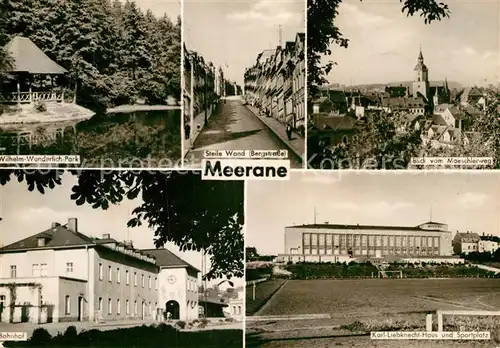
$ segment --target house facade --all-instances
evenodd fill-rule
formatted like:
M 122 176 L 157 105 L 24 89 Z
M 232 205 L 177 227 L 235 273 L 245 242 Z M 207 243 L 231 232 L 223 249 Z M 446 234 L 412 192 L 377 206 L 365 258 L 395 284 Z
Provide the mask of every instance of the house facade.
M 0 315 L 0 323 L 31 322 L 38 323 L 80 321 L 99 322 L 113 320 L 162 320 L 164 313 L 176 310 L 177 318 L 183 320 L 195 319 L 198 311 L 189 311 L 189 306 L 197 307 L 197 303 L 191 303 L 196 296 L 192 295 L 192 289 L 197 289 L 198 270 L 165 249 L 145 250 L 135 249 L 130 241 L 118 242 L 106 233 L 100 238 L 90 237 L 78 231 L 78 219 L 70 218 L 66 224 L 53 223 L 50 228 L 0 249 L 0 301 L 3 309 Z M 175 282 L 164 272 L 166 268 L 170 274 L 176 274 Z
M 464 253 L 462 254 L 467 254 L 473 252 L 478 252 L 479 247 L 478 244 L 481 239 L 477 233 L 467 232 L 462 233 L 458 231 L 453 239 L 453 249 L 454 253 L 458 255 Z
M 305 99 L 305 33 L 298 33 L 293 41 L 286 42 L 284 46 L 278 46 L 274 49 L 265 50 L 258 55 L 255 64 L 245 71 L 244 85 L 246 101 L 253 106 L 260 108 L 263 112 L 284 124 L 288 124 L 299 131 L 304 131 L 306 110 Z

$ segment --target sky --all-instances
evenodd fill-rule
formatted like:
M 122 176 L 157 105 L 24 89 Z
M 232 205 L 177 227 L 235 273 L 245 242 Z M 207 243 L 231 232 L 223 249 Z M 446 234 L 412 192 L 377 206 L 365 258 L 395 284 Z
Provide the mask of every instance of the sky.
M 329 82 L 347 85 L 409 81 L 413 80 L 413 69 L 417 62 L 417 57 L 421 46 L 431 81 L 441 81 L 445 79 L 467 85 L 482 84 L 486 78 L 488 83 L 497 83 L 500 75 L 500 59 L 499 55 L 500 39 L 500 0 L 443 0 L 451 10 L 450 18 L 426 25 L 420 16 L 408 17 L 401 12 L 403 6 L 399 1 L 375 0 L 344 0 L 338 10 L 339 14 L 335 22 L 343 36 L 351 40 L 347 49 L 332 45 L 332 55 L 324 59 L 339 63 L 328 76 Z
M 181 14 L 181 0 L 133 0 L 139 7 L 145 11 L 150 9 L 156 17 L 162 17 L 165 13 L 175 22 L 177 17 Z M 126 0 L 122 0 L 123 3 Z
M 242 86 L 245 69 L 254 65 L 258 56 L 263 50 L 277 48 L 279 41 L 279 25 L 282 25 L 282 34 L 283 42 L 295 40 L 296 33 L 305 31 L 305 0 L 234 0 L 228 1 L 206 0 L 184 0 L 184 39 L 189 50 L 195 50 L 204 57 L 206 61 L 212 61 L 216 67 L 222 66 L 227 77 Z
M 108 210 L 94 209 L 87 204 L 80 206 L 70 199 L 71 189 L 77 182 L 76 176 L 65 174 L 62 177 L 62 185 L 58 186 L 52 190 L 47 190 L 46 194 L 41 194 L 37 191 L 29 192 L 25 182 L 19 184 L 16 179 L 4 186 L 0 186 L 0 215 L 3 219 L 0 223 L 0 245 L 7 245 L 50 228 L 52 222 L 67 223 L 68 218 L 76 217 L 78 221 L 78 230 L 85 235 L 101 238 L 103 234 L 108 233 L 117 241 L 132 240 L 135 248 L 142 249 L 156 248 L 153 243 L 155 233 L 146 226 L 128 228 L 127 223 L 131 217 L 132 210 L 142 203 L 142 199 L 130 200 L 125 199 L 120 205 L 111 205 Z M 202 254 L 197 252 L 182 252 L 172 243 L 168 243 L 165 247 L 181 258 L 202 271 Z M 208 287 L 221 281 L 220 280 L 215 280 L 207 283 Z M 243 284 L 243 280 L 234 280 L 236 286 Z M 207 271 L 209 268 L 209 257 L 207 256 Z
M 260 255 L 276 255 L 284 252 L 284 227 L 293 225 L 313 223 L 316 206 L 316 223 L 373 225 L 390 226 L 416 226 L 431 220 L 449 225 L 449 230 L 454 233 L 458 230 L 462 232 L 471 231 L 480 234 L 484 233 L 500 236 L 500 174 L 492 172 L 472 173 L 442 172 L 438 173 L 398 171 L 389 172 L 329 172 L 310 171 L 306 172 L 292 172 L 289 181 L 248 181 L 246 217 L 246 246 L 255 246 Z

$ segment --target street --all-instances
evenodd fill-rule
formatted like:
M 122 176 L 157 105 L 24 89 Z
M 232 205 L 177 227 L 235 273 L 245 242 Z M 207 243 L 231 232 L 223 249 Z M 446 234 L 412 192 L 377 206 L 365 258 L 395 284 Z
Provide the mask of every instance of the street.
M 199 167 L 205 150 L 274 150 L 287 149 L 291 168 L 301 168 L 302 165 L 299 158 L 251 111 L 245 106 L 239 96 L 235 96 L 226 98 L 226 103 L 221 102 L 221 112 L 212 115 L 209 120 L 208 125 L 204 127 L 194 144 L 193 149 L 186 154 L 186 163 L 194 164 L 194 166 Z M 198 127 L 195 123 L 194 127 Z

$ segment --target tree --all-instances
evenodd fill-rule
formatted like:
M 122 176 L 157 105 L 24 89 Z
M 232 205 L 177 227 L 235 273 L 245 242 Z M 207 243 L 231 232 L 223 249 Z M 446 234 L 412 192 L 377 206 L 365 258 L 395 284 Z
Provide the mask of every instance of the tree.
M 30 38 L 48 56 L 69 71 L 68 78 L 78 86 L 78 103 L 98 112 L 115 105 L 132 103 L 137 98 L 145 99 L 151 104 L 164 103 L 169 95 L 180 98 L 180 17 L 175 25 L 167 15 L 157 19 L 150 11 L 145 13 L 133 2 L 129 1 L 109 0 L 2 0 L 6 5 L 0 16 L 5 16 L 5 21 L 0 17 L 0 26 L 5 22 L 6 34 L 11 38 L 18 35 Z M 2 55 L 0 51 L 0 73 L 2 69 Z M 0 44 L 2 40 L 2 29 L 0 28 Z
M 335 62 L 330 62 L 324 65 L 322 63 L 322 57 L 331 55 L 330 45 L 335 44 L 347 48 L 350 41 L 343 36 L 339 29 L 335 24 L 335 19 L 338 14 L 338 9 L 343 0 L 308 0 L 307 26 L 308 84 L 308 99 L 313 100 L 317 98 L 320 86 L 328 82 L 326 76 L 331 70 Z M 450 12 L 447 5 L 437 0 L 399 0 L 403 5 L 402 12 L 408 16 L 412 16 L 415 14 L 420 14 L 426 24 L 448 17 Z
M 128 227 L 134 227 L 145 224 L 154 231 L 156 248 L 173 241 L 182 251 L 205 251 L 210 258 L 211 268 L 203 277 L 208 280 L 222 278 L 243 277 L 243 255 L 244 243 L 242 229 L 244 218 L 243 204 L 244 198 L 244 184 L 238 181 L 212 181 L 202 180 L 199 172 L 137 172 L 115 171 L 106 173 L 102 171 L 85 170 L 65 172 L 77 176 L 78 182 L 72 189 L 71 199 L 78 205 L 89 204 L 92 208 L 106 210 L 112 204 L 118 204 L 125 199 L 131 200 L 141 197 L 143 202 L 132 211 Z M 61 184 L 64 178 L 61 171 L 51 171 L 45 172 L 35 171 L 28 173 L 22 170 L 1 170 L 0 175 L 0 185 L 5 185 L 14 178 L 27 184 L 29 191 L 36 190 L 43 194 Z
M 399 113 L 391 114 L 384 112 L 373 113 L 356 123 L 355 132 L 356 136 L 351 138 L 348 144 L 343 143 L 329 147 L 321 143 L 321 139 L 313 136 L 308 141 L 309 165 L 314 168 L 327 169 L 406 169 L 412 157 L 417 156 L 420 151 L 422 141 L 420 136 L 421 131 L 411 127 L 407 127 L 404 115 Z

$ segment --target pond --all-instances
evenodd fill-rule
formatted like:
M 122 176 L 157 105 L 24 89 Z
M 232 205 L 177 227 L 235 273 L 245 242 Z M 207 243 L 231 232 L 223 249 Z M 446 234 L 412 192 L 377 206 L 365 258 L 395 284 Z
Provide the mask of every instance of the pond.
M 19 137 L 15 134 L 6 132 L 0 133 L 0 146 L 4 155 L 26 154 L 51 155 L 81 155 L 81 167 L 175 167 L 180 163 L 181 153 L 181 110 L 158 110 L 156 111 L 134 111 L 104 114 L 97 114 L 87 121 L 83 121 L 75 125 L 56 125 L 41 123 L 35 131 L 30 131 L 28 135 Z

